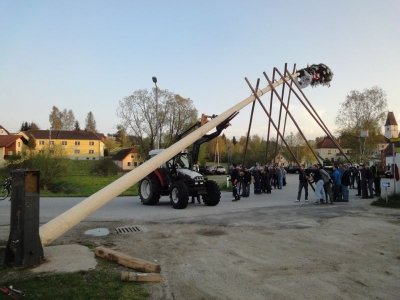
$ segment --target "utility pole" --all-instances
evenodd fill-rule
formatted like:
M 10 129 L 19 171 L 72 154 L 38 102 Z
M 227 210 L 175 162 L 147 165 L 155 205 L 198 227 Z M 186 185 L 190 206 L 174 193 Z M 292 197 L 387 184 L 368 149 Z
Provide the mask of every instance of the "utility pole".
M 152 80 L 155 85 L 155 91 L 156 109 L 156 123 L 155 127 L 156 131 L 156 149 L 159 149 L 160 147 L 159 133 L 158 126 L 159 128 L 158 111 L 158 94 L 157 77 L 153 75 Z

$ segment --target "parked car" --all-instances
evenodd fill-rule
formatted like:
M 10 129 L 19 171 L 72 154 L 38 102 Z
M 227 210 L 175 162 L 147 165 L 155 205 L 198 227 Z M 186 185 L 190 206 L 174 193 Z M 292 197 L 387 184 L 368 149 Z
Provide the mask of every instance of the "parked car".
M 205 169 L 204 174 L 207 175 L 214 175 L 215 173 L 215 171 L 213 167 L 209 166 L 205 166 Z
M 294 166 L 289 166 L 285 168 L 288 174 L 294 174 L 298 173 L 300 168 L 297 166 L 292 165 Z
M 225 167 L 221 166 L 215 166 L 214 169 L 214 174 L 217 175 L 226 175 L 226 171 Z

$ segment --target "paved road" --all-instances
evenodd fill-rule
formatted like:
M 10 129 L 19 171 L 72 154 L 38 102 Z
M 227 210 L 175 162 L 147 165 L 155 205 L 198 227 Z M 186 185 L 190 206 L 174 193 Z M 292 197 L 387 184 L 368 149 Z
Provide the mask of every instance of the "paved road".
M 190 204 L 185 210 L 176 210 L 171 207 L 168 197 L 162 197 L 158 206 L 145 206 L 140 203 L 139 197 L 118 197 L 88 217 L 85 221 L 124 221 L 128 220 L 147 221 L 156 221 L 180 220 L 183 222 L 190 222 L 195 220 L 202 221 L 209 220 L 215 218 L 222 220 L 222 215 L 228 215 L 237 213 L 254 212 L 264 210 L 264 208 L 281 208 L 287 211 L 292 211 L 292 208 L 311 208 L 316 214 L 315 208 L 333 211 L 338 209 L 343 210 L 344 207 L 351 207 L 363 205 L 367 202 L 354 196 L 355 190 L 350 190 L 350 196 L 351 204 L 338 203 L 333 207 L 313 205 L 314 195 L 311 189 L 309 198 L 311 201 L 307 205 L 303 200 L 299 203 L 294 202 L 297 192 L 297 175 L 288 175 L 287 180 L 287 185 L 281 190 L 273 190 L 271 194 L 254 195 L 252 192 L 249 198 L 242 198 L 240 201 L 232 202 L 232 195 L 228 192 L 222 192 L 221 202 L 218 206 L 212 207 L 207 207 L 201 204 Z M 59 215 L 84 199 L 85 198 L 62 198 L 42 197 L 40 200 L 40 222 L 44 223 Z M 10 224 L 10 201 L 0 201 L 0 226 Z M 252 222 L 251 218 L 248 222 Z

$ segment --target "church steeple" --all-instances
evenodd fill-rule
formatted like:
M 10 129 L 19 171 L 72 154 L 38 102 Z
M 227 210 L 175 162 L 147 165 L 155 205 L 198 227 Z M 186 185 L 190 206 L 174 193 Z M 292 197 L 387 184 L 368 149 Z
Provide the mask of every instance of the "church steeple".
M 388 112 L 388 113 L 385 125 L 384 126 L 385 128 L 385 132 L 384 136 L 388 139 L 392 138 L 396 138 L 399 136 L 398 125 L 397 123 L 393 112 Z

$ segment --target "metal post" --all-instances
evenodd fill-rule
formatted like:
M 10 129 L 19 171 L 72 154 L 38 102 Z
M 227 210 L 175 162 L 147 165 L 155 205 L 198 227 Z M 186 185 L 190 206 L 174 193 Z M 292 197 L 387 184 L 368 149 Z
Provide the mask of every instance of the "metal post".
M 11 209 L 10 232 L 9 238 L 6 249 L 4 263 L 8 265 L 15 266 L 29 267 L 37 265 L 41 263 L 43 259 L 43 250 L 39 234 L 39 171 L 14 170 L 11 174 L 12 178 Z
M 160 148 L 159 131 L 158 126 L 159 128 L 158 111 L 158 93 L 157 78 L 158 77 L 154 76 L 151 78 L 155 85 L 155 91 L 156 109 L 156 123 L 155 127 L 156 133 L 156 149 L 158 149 Z
M 395 146 L 395 142 L 392 142 L 392 151 L 393 159 L 392 172 L 393 178 L 394 190 L 394 194 L 398 193 L 397 192 L 396 183 L 396 155 Z

